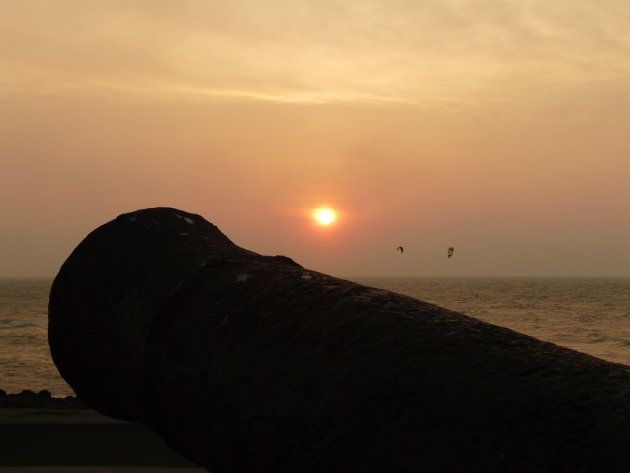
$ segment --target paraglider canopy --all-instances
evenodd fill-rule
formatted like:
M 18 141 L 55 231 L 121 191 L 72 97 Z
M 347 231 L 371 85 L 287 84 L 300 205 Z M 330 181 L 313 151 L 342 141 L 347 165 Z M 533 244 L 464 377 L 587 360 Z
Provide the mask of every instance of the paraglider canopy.
M 400 247 L 397 247 L 397 251 L 401 253 L 405 252 L 404 251 L 403 247 L 402 246 L 398 246 Z
M 454 252 L 454 247 L 449 247 L 448 250 L 448 258 L 451 258 Z

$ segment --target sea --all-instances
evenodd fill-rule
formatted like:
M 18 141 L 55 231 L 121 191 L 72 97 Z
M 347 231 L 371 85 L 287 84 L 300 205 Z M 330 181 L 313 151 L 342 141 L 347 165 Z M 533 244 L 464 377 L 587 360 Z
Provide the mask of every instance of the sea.
M 630 278 L 441 278 L 419 277 L 363 277 L 350 279 L 361 284 L 389 290 L 417 298 L 473 317 L 607 360 L 630 366 Z M 75 394 L 60 376 L 51 358 L 47 340 L 47 305 L 52 279 L 42 278 L 30 279 L 0 279 L 0 388 L 9 393 L 16 393 L 26 389 L 37 391 L 47 388 L 56 398 Z

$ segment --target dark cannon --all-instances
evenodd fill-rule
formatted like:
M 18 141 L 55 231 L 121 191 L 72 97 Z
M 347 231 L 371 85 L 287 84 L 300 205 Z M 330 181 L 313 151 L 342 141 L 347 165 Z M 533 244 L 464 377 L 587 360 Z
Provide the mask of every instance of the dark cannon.
M 170 208 L 154 208 L 125 214 L 91 232 L 64 263 L 52 286 L 49 308 L 49 343 L 56 366 L 81 399 L 100 412 L 121 419 L 140 422 L 155 430 L 173 449 L 215 473 L 339 473 L 496 472 L 515 473 L 554 472 L 625 473 L 630 467 L 630 374 L 627 366 L 611 363 L 395 293 L 360 285 L 305 269 L 286 256 L 262 256 L 236 246 L 213 225 L 197 215 Z

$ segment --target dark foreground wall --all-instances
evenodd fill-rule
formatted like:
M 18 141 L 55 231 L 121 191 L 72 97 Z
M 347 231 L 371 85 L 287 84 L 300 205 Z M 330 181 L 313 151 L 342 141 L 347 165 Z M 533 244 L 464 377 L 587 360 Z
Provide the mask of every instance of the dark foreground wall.
M 261 256 L 236 246 L 204 218 L 175 209 L 159 208 L 127 213 L 91 232 L 66 261 L 51 287 L 49 337 L 54 362 L 76 393 L 95 409 L 120 419 L 140 421 L 158 432 L 174 449 L 215 473 L 434 473 L 627 472 L 630 467 L 630 375 L 628 368 L 547 343 L 409 297 L 352 283 L 305 269 L 288 258 Z

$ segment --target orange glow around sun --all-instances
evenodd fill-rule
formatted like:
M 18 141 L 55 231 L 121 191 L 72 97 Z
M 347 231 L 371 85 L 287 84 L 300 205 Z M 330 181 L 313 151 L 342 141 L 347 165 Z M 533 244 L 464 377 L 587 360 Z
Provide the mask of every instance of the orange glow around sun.
M 313 212 L 313 217 L 318 224 L 323 225 L 329 225 L 336 220 L 336 214 L 334 210 L 327 208 L 318 208 Z

